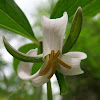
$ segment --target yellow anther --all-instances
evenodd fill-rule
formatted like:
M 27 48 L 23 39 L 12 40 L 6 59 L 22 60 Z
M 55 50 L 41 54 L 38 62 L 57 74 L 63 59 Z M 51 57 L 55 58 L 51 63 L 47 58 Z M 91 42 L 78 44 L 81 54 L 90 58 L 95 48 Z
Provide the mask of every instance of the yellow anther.
M 52 51 L 52 59 L 54 59 L 54 53 L 55 53 L 53 49 Z
M 60 50 L 58 50 L 54 57 L 55 60 L 60 54 Z
M 71 66 L 68 65 L 62 61 L 58 58 L 57 59 L 57 60 L 60 64 L 69 69 L 71 69 Z
M 51 60 L 52 58 L 52 51 L 51 49 L 50 58 Z
M 50 58 L 46 67 L 40 74 L 40 76 L 46 75 L 49 71 L 51 66 L 51 61 Z
M 52 61 L 54 57 L 54 50 L 51 50 L 51 52 L 50 57 Z
M 52 77 L 56 70 L 57 65 L 56 61 L 53 62 L 53 66 L 52 73 L 46 78 L 50 79 Z

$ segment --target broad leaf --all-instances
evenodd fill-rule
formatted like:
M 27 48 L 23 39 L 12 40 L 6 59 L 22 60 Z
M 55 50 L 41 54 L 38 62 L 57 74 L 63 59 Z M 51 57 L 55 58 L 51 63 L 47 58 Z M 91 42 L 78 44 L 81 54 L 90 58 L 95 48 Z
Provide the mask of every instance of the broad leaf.
M 81 31 L 82 25 L 82 20 L 83 18 L 82 13 L 82 9 L 79 7 L 76 12 L 74 17 L 73 20 L 70 31 L 69 35 L 63 47 L 62 53 L 64 53 L 62 54 L 66 53 L 71 50 L 74 45 L 76 42 L 78 38 Z
M 37 39 L 35 37 L 31 27 L 26 17 L 22 11 L 16 4 L 14 1 L 15 0 L 0 0 L 0 28 L 2 28 L 10 31 L 14 33 L 19 34 L 30 39 L 36 43 L 38 43 Z
M 50 17 L 51 18 L 56 18 L 61 17 L 64 12 L 67 11 L 69 18 L 70 19 L 71 19 L 75 12 L 78 7 L 81 6 L 83 10 L 83 15 L 86 16 L 91 17 L 95 15 L 100 12 L 100 0 L 59 0 L 54 8 Z
M 66 93 L 66 84 L 63 74 L 62 74 L 57 71 L 56 72 L 55 74 L 60 88 L 60 94 L 62 94 Z
M 30 74 L 35 74 L 41 67 L 43 64 L 43 62 L 39 63 L 34 63 L 32 69 L 32 73 Z
M 38 63 L 43 62 L 42 55 L 34 57 L 28 55 L 18 51 L 15 49 L 9 44 L 4 36 L 2 36 L 3 38 L 3 40 L 5 47 L 10 54 L 17 59 L 25 62 L 29 62 Z

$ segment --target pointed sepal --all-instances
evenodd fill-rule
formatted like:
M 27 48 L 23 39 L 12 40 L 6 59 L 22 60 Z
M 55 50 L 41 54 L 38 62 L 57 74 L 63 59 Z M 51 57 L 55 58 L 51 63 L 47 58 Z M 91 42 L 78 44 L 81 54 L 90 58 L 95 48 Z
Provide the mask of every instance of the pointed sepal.
M 78 38 L 82 28 L 82 22 L 83 18 L 81 6 L 80 8 L 79 6 L 74 16 L 73 21 L 72 23 L 70 32 L 68 37 L 63 47 L 63 48 L 62 52 L 63 54 L 69 52 L 72 48 L 76 42 Z
M 55 74 L 59 85 L 60 91 L 61 96 L 62 94 L 66 93 L 67 89 L 65 80 L 64 75 L 57 71 L 56 72 Z
M 11 46 L 6 39 L 4 35 L 2 37 L 3 38 L 4 45 L 7 50 L 14 57 L 17 59 L 26 62 L 40 63 L 40 62 L 43 62 L 42 55 L 34 56 L 34 55 L 33 56 L 30 56 L 19 51 L 18 51 Z M 33 57 L 34 56 L 34 57 Z

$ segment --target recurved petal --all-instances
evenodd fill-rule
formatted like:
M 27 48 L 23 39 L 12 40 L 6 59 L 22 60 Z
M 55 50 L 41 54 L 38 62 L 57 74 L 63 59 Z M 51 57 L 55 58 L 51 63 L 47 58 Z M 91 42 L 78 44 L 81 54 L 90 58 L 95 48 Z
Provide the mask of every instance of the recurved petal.
M 85 53 L 81 52 L 69 52 L 65 54 L 60 57 L 61 60 L 68 65 L 72 67 L 71 69 L 66 68 L 60 64 L 59 65 L 58 67 L 57 65 L 57 70 L 63 74 L 66 75 L 76 75 L 84 73 L 83 72 L 80 67 L 80 64 L 82 59 L 86 59 L 87 57 L 87 55 Z
M 45 57 L 44 62 L 42 66 L 35 74 L 31 75 L 31 74 L 33 63 L 29 63 L 23 62 L 21 61 L 19 64 L 17 72 L 19 77 L 23 80 L 32 80 L 32 84 L 37 87 L 38 87 L 49 81 L 49 79 L 47 77 L 51 74 L 52 70 L 52 66 L 49 71 L 46 75 L 40 76 L 40 74 L 46 67 L 48 63 L 49 57 L 50 56 L 46 56 L 46 59 Z M 32 55 L 36 56 L 37 54 L 37 50 L 36 49 L 34 50 L 35 49 L 31 50 L 26 54 L 33 56 Z
M 39 72 L 35 73 L 37 74 L 31 75 L 31 74 L 33 63 L 25 62 L 20 61 L 20 62 L 18 66 L 17 72 L 19 77 L 24 80 L 30 80 L 38 76 L 39 74 Z M 37 53 L 37 49 L 34 49 L 30 50 L 27 54 L 27 55 L 34 56 L 38 56 Z
M 47 74 L 43 75 L 44 76 L 39 76 L 33 79 L 32 80 L 32 84 L 37 87 L 38 87 L 44 84 L 45 82 L 46 84 L 49 80 L 48 77 L 52 72 L 52 67 L 50 67 L 50 69 Z M 46 56 L 46 58 L 43 66 L 42 66 L 38 72 L 39 73 L 43 72 L 44 70 L 47 66 L 49 58 L 49 56 Z
M 51 74 L 52 70 L 52 69 L 51 67 L 49 71 L 46 75 L 40 76 L 39 76 L 35 78 L 32 80 L 32 84 L 37 87 L 38 87 L 44 84 L 45 82 L 46 84 L 49 80 L 47 77 Z
M 64 12 L 63 16 L 61 18 L 53 19 L 45 18 L 47 17 L 43 16 L 42 21 L 43 35 L 43 55 L 44 57 L 49 54 L 50 54 L 51 50 L 55 50 L 56 53 L 58 50 L 62 51 L 62 47 L 63 41 L 65 35 L 66 25 L 67 27 L 68 17 L 67 12 Z

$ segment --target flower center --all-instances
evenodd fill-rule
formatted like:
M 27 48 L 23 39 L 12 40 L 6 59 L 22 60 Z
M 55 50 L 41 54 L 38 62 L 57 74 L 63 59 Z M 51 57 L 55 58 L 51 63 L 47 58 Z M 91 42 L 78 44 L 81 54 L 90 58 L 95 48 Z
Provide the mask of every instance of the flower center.
M 60 54 L 60 50 L 56 51 L 58 52 L 56 54 L 54 50 L 51 50 L 50 56 L 48 62 L 47 66 L 46 67 L 40 74 L 40 76 L 46 75 L 49 71 L 52 65 L 52 70 L 51 74 L 46 78 L 50 79 L 52 77 L 56 70 L 57 64 L 59 63 L 65 67 L 69 69 L 71 69 L 71 66 L 68 65 L 58 58 Z

